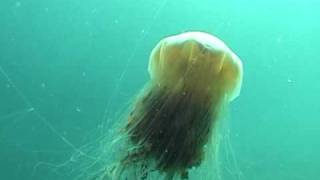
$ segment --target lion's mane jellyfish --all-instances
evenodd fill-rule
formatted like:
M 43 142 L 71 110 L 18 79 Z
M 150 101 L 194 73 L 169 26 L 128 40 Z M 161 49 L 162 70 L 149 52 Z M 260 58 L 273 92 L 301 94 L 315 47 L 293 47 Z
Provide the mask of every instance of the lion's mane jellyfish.
M 127 135 L 128 139 L 126 151 L 114 173 L 115 179 L 153 179 L 148 177 L 151 171 L 157 171 L 166 179 L 188 179 L 188 170 L 195 168 L 201 164 L 206 158 L 207 151 L 205 149 L 206 144 L 215 136 L 216 126 L 223 107 L 236 98 L 240 92 L 242 81 L 242 64 L 240 60 L 221 40 L 214 36 L 203 32 L 188 32 L 168 37 L 161 40 L 152 51 L 150 57 L 148 70 L 151 78 L 149 82 L 138 97 L 130 113 L 123 131 Z M 132 168 L 139 169 L 140 173 L 135 177 L 131 177 L 134 175 L 124 175 L 126 170 Z

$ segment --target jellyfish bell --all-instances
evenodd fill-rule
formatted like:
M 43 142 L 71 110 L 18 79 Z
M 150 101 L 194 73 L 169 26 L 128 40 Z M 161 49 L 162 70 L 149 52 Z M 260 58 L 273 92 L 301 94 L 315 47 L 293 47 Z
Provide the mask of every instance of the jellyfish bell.
M 239 58 L 227 47 L 223 41 L 212 35 L 202 32 L 189 32 L 167 37 L 160 41 L 152 51 L 150 57 L 148 70 L 151 77 L 151 81 L 160 85 L 165 85 L 174 87 L 181 86 L 184 84 L 199 90 L 204 90 L 221 91 L 228 97 L 228 101 L 232 101 L 239 95 L 242 82 L 242 64 Z
M 150 76 L 150 81 L 137 99 L 127 120 L 124 131 L 128 138 L 127 147 L 116 174 L 119 179 L 131 178 L 142 179 L 152 179 L 150 173 L 155 170 L 164 176 L 164 178 L 169 180 L 178 177 L 184 179 L 188 179 L 188 170 L 194 167 L 198 167 L 206 158 L 206 153 L 205 146 L 215 135 L 216 124 L 222 111 L 222 107 L 236 98 L 240 92 L 242 81 L 242 65 L 240 60 L 221 40 L 214 36 L 203 32 L 187 32 L 162 39 L 151 52 L 148 69 Z M 139 178 L 132 175 L 124 175 L 127 169 L 134 169 L 135 175 L 140 174 Z

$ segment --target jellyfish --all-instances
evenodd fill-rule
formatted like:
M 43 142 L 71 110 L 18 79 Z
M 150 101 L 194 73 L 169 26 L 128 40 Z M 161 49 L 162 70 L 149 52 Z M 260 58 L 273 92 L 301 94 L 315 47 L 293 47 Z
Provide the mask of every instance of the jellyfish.
M 212 35 L 204 32 L 186 32 L 180 34 L 167 37 L 161 40 L 152 51 L 149 60 L 148 69 L 150 80 L 138 96 L 128 116 L 122 131 L 127 137 L 126 149 L 117 167 L 112 170 L 114 179 L 156 179 L 150 177 L 151 172 L 157 171 L 164 179 L 188 179 L 188 171 L 193 168 L 197 168 L 206 158 L 206 154 L 211 153 L 205 150 L 206 144 L 214 137 L 218 123 L 224 107 L 239 96 L 242 82 L 242 64 L 239 58 L 223 41 Z M 135 171 L 130 175 L 127 171 Z

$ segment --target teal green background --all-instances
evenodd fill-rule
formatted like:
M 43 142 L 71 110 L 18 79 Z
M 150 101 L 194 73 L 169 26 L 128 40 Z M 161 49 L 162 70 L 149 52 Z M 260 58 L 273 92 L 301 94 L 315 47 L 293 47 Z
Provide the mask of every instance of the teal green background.
M 98 143 L 94 141 L 97 137 L 108 136 L 108 127 L 115 123 L 136 94 L 148 80 L 147 64 L 150 51 L 159 40 L 166 36 L 186 31 L 198 30 L 212 33 L 224 40 L 242 59 L 244 68 L 244 80 L 241 95 L 230 106 L 229 114 L 230 137 L 238 167 L 234 171 L 241 171 L 243 175 L 239 178 L 227 172 L 223 180 L 309 180 L 318 179 L 320 163 L 320 125 L 319 121 L 320 79 L 319 59 L 320 25 L 319 1 L 277 0 L 265 1 L 231 0 L 222 1 L 204 0 L 151 1 L 145 0 L 62 0 L 45 1 L 36 0 L 22 1 L 1 0 L 0 5 L 0 180 L 15 180 L 74 179 L 79 172 L 83 171 L 81 164 L 86 159 L 76 155 L 80 150 L 94 150 Z

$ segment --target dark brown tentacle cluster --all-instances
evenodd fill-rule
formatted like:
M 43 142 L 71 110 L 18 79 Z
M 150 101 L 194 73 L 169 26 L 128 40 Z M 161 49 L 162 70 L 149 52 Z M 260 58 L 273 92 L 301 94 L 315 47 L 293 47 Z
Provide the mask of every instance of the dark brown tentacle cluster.
M 180 174 L 182 178 L 187 179 L 188 175 L 188 168 L 199 166 L 204 156 L 204 146 L 208 141 L 212 132 L 213 125 L 217 119 L 217 114 L 219 110 L 219 101 L 215 96 L 202 94 L 199 97 L 199 92 L 194 92 L 186 90 L 173 91 L 165 87 L 161 88 L 155 86 L 147 90 L 148 92 L 139 100 L 131 113 L 126 127 L 126 131 L 132 144 L 137 147 L 134 154 L 139 154 L 139 159 L 152 159 L 155 163 L 156 169 L 167 174 Z M 126 158 L 137 159 L 137 156 L 130 155 Z

